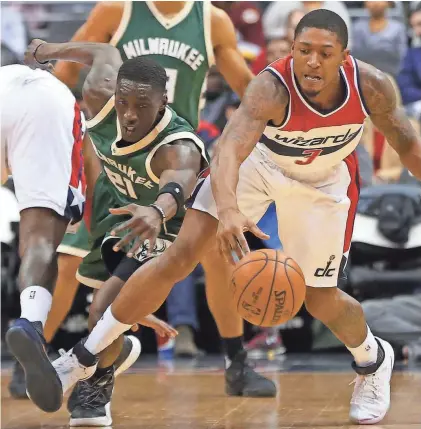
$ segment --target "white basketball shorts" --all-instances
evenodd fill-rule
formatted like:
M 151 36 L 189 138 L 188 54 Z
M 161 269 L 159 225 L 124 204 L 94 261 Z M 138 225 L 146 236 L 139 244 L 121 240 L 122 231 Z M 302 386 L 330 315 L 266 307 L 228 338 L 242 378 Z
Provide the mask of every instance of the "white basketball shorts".
M 32 70 L 25 66 L 16 65 L 2 67 L 0 73 L 2 102 L 1 107 L 1 141 L 3 161 L 12 175 L 20 211 L 34 207 L 48 208 L 74 221 L 81 217 L 83 211 L 85 184 L 82 153 L 82 144 L 84 129 L 84 119 L 73 95 L 65 85 L 46 71 Z
M 256 147 L 252 153 L 241 166 L 237 191 L 237 200 L 241 212 L 256 223 L 260 220 L 271 203 L 275 201 L 277 214 L 279 237 L 282 243 L 284 252 L 298 263 L 304 274 L 307 286 L 316 287 L 336 287 L 339 278 L 344 276 L 344 270 L 349 252 L 355 215 L 359 194 L 358 164 L 355 152 L 350 155 L 338 166 L 317 180 L 299 180 L 288 177 L 284 171 Z M 217 211 L 211 188 L 210 176 L 200 180 L 189 202 L 188 207 L 208 213 L 217 219 Z

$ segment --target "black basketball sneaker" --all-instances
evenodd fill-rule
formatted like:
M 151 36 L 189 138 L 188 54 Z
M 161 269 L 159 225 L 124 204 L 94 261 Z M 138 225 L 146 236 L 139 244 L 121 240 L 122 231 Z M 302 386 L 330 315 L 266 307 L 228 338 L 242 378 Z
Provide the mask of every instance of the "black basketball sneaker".
M 277 393 L 276 385 L 270 380 L 257 373 L 249 364 L 247 361 L 247 352 L 241 349 L 227 367 L 225 371 L 225 379 L 226 393 L 230 396 L 261 397 L 275 397 Z

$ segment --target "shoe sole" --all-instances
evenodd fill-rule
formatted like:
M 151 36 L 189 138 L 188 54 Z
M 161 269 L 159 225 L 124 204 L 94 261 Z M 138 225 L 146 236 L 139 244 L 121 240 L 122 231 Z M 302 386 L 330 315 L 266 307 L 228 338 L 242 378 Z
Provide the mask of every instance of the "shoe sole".
M 226 393 L 228 396 L 239 397 L 260 398 L 272 398 L 276 397 L 276 392 L 274 393 L 269 393 L 249 392 L 244 392 L 228 388 L 226 389 Z
M 112 419 L 110 409 L 111 403 L 108 403 L 105 407 L 106 415 L 101 417 L 85 418 L 71 418 L 69 422 L 69 427 L 106 427 L 112 425 Z
M 124 372 L 132 366 L 137 360 L 141 353 L 142 349 L 140 341 L 134 336 L 130 336 L 126 337 L 129 338 L 132 344 L 132 348 L 128 356 L 122 363 L 119 367 L 115 369 L 115 373 L 114 376 L 116 377 Z
M 29 398 L 42 410 L 46 412 L 54 412 L 60 409 L 63 402 L 62 384 L 54 368 L 42 346 L 34 341 L 23 328 L 17 326 L 9 329 L 6 334 L 6 341 L 10 350 L 22 366 L 25 372 L 26 386 L 26 390 Z
M 381 416 L 377 417 L 374 419 L 369 419 L 361 420 L 350 417 L 350 421 L 355 424 L 362 425 L 371 425 L 376 424 L 383 420 L 390 408 L 390 401 L 387 409 Z M 386 347 L 391 353 L 391 376 L 392 376 L 395 359 L 395 355 L 392 347 L 389 343 L 384 341 L 380 339 L 383 348 L 385 351 L 385 355 L 386 353 Z M 390 384 L 390 379 L 389 382 Z
M 276 397 L 277 393 L 277 391 L 273 392 L 262 392 L 254 391 L 256 392 L 240 389 L 242 388 L 238 389 L 228 386 L 230 385 L 226 385 L 225 391 L 228 396 L 244 397 L 263 398 L 271 398 Z

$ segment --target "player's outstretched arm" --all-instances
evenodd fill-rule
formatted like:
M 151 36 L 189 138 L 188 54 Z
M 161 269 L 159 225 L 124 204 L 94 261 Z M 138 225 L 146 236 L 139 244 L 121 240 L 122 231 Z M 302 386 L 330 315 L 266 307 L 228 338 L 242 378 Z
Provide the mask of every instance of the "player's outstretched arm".
M 215 62 L 219 70 L 231 88 L 237 93 L 240 98 L 244 96 L 246 89 L 253 77 L 252 73 L 248 67 L 245 60 L 238 48 L 237 44 L 237 40 L 234 27 L 231 20 L 224 10 L 212 6 L 212 16 L 211 20 L 212 32 L 212 42 L 214 50 Z
M 242 163 L 250 154 L 260 138 L 268 122 L 272 120 L 275 124 L 283 121 L 288 100 L 288 94 L 285 88 L 269 72 L 265 72 L 253 79 L 250 84 L 240 106 L 226 126 L 216 148 L 215 154 L 211 166 L 211 176 L 212 190 L 217 206 L 219 221 L 218 234 L 217 238 L 223 253 L 228 261 L 232 262 L 231 251 L 235 251 L 239 258 L 249 250 L 243 234 L 243 230 L 249 230 L 262 239 L 269 238 L 259 230 L 255 224 L 241 214 L 237 204 L 236 193 L 239 177 L 239 169 Z
M 396 94 L 392 84 L 389 79 L 385 74 L 371 66 L 360 62 L 360 71 L 362 90 L 363 96 L 369 110 L 370 117 L 374 125 L 380 130 L 394 150 L 397 152 L 403 165 L 415 176 L 421 180 L 421 138 L 412 126 L 403 109 L 397 105 Z
M 89 15 L 87 20 L 75 33 L 71 40 L 73 42 L 87 42 L 108 43 L 112 38 L 119 25 L 123 12 L 124 6 L 124 2 L 117 2 L 101 1 L 96 4 Z M 80 64 L 72 62 L 59 61 L 55 66 L 54 75 L 64 83 L 71 88 L 77 85 L 81 68 Z
M 170 145 L 166 145 L 160 148 L 152 159 L 151 166 L 152 171 L 159 179 L 159 194 L 153 207 L 133 204 L 116 209 L 110 209 L 111 214 L 132 215 L 131 219 L 113 230 L 111 234 L 116 235 L 123 231 L 129 230 L 126 236 L 119 241 L 114 248 L 116 252 L 133 241 L 135 242 L 127 254 L 130 258 L 143 242 L 148 239 L 150 243 L 149 250 L 152 251 L 162 226 L 166 227 L 165 222 L 172 218 L 184 204 L 185 200 L 192 192 L 196 182 L 197 176 L 201 169 L 203 158 L 196 144 L 188 140 L 178 140 Z
M 52 60 L 61 60 L 80 63 L 91 68 L 83 87 L 83 96 L 92 118 L 100 111 L 115 92 L 116 83 L 118 71 L 122 63 L 121 55 L 116 48 L 106 44 L 99 43 L 79 42 L 57 43 L 48 43 L 39 39 L 34 39 L 29 45 L 25 54 L 25 63 L 30 66 L 35 66 L 44 64 Z

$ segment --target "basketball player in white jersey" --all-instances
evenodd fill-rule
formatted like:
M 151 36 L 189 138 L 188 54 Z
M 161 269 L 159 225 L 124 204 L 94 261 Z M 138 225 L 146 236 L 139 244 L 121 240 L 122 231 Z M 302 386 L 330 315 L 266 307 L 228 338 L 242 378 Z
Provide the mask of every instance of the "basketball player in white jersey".
M 291 56 L 273 63 L 251 82 L 240 107 L 229 122 L 219 143 L 211 168 L 211 176 L 203 177 L 193 194 L 191 203 L 180 232 L 173 245 L 159 257 L 142 267 L 132 276 L 86 340 L 54 363 L 63 385 L 64 392 L 79 378 L 85 377 L 95 365 L 95 356 L 142 317 L 154 311 L 162 304 L 174 283 L 185 277 L 196 265 L 216 237 L 227 260 L 232 262 L 232 251 L 240 258 L 249 251 L 242 231 L 249 230 L 262 239 L 266 237 L 255 225 L 271 202 L 276 202 L 280 237 L 286 253 L 298 262 L 306 278 L 307 289 L 305 305 L 310 313 L 325 324 L 346 346 L 354 357 L 353 367 L 357 374 L 350 410 L 350 421 L 361 424 L 374 424 L 382 420 L 390 407 L 390 382 L 394 361 L 394 353 L 389 343 L 373 336 L 366 324 L 361 305 L 336 287 L 348 255 L 355 211 L 358 198 L 358 168 L 354 151 L 360 139 L 365 117 L 369 116 L 398 154 L 402 163 L 417 177 L 421 179 L 421 141 L 404 114 L 396 106 L 395 92 L 388 78 L 377 69 L 353 59 L 346 48 L 348 38 L 346 26 L 340 15 L 321 9 L 308 13 L 297 26 Z M 79 357 L 91 354 L 92 367 L 80 367 Z M 131 225 L 136 226 L 137 219 L 133 217 Z
M 52 301 L 52 294 L 57 274 L 57 259 L 56 250 L 63 237 L 69 221 L 78 222 L 83 215 L 85 184 L 82 156 L 82 143 L 84 130 L 83 117 L 74 97 L 69 89 L 47 71 L 31 69 L 22 65 L 8 65 L 0 68 L 1 126 L 2 183 L 12 174 L 20 213 L 19 236 L 19 249 L 21 260 L 18 283 L 20 288 L 21 316 L 6 333 L 6 341 L 11 351 L 25 369 L 25 373 L 33 375 L 27 389 L 29 393 L 41 388 L 46 374 L 56 380 L 56 388 L 61 390 L 61 384 L 46 354 L 43 330 Z M 46 409 L 54 408 L 51 397 L 44 395 L 44 405 Z M 44 367 L 45 374 L 35 374 L 38 366 Z

